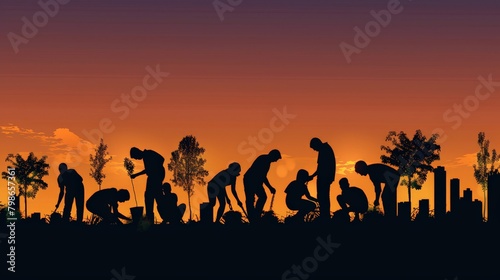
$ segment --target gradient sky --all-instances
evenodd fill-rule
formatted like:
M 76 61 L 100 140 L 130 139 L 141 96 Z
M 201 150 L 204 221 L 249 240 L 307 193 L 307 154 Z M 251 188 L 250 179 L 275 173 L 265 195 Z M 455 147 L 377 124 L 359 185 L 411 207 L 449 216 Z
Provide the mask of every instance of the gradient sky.
M 343 42 L 354 45 L 355 27 L 363 28 L 374 19 L 369 12 L 387 9 L 388 1 L 281 1 L 245 0 L 221 21 L 211 1 L 128 1 L 72 1 L 59 7 L 59 11 L 15 52 L 8 33 L 22 34 L 24 16 L 32 23 L 33 15 L 42 10 L 37 1 L 2 0 L 0 4 L 0 88 L 3 103 L 0 112 L 0 158 L 12 153 L 47 155 L 51 166 L 47 190 L 40 191 L 36 199 L 29 201 L 29 212 L 51 213 L 57 200 L 57 165 L 63 161 L 83 175 L 87 199 L 98 186 L 89 175 L 88 148 L 96 136 L 101 120 L 108 119 L 113 130 L 103 135 L 113 159 L 105 170 L 107 176 L 102 187 L 132 188 L 122 164 L 131 146 L 156 150 L 166 158 L 165 167 L 182 137 L 193 134 L 205 149 L 209 179 L 233 161 L 240 161 L 244 173 L 253 160 L 247 138 L 268 132 L 276 111 L 286 110 L 295 117 L 254 149 L 259 155 L 277 147 L 285 157 L 270 168 L 270 181 L 278 190 L 273 209 L 280 215 L 286 215 L 284 190 L 300 167 L 314 172 L 317 154 L 309 148 L 310 137 L 318 137 L 332 145 L 337 157 L 337 180 L 331 185 L 332 211 L 339 208 L 335 198 L 339 193 L 338 178 L 347 177 L 351 184 L 363 188 L 372 203 L 375 193 L 369 179 L 353 172 L 353 162 L 363 159 L 370 163 L 379 162 L 383 143 L 389 130 L 405 131 L 412 135 L 419 128 L 427 135 L 436 132 L 441 133 L 442 159 L 434 164 L 446 166 L 449 178 L 462 178 L 462 188 L 472 188 L 474 197 L 482 200 L 481 188 L 474 181 L 472 168 L 477 150 L 477 132 L 484 131 L 493 148 L 500 145 L 498 126 L 500 86 L 483 87 L 479 93 L 489 96 L 475 104 L 473 97 L 481 77 L 500 82 L 500 16 L 500 3 L 496 1 L 401 1 L 402 12 L 392 15 L 389 23 L 348 63 L 339 46 Z M 143 82 L 149 66 L 170 74 L 140 101 L 129 105 L 121 100 Z M 422 191 L 412 191 L 413 207 L 422 198 L 429 198 L 433 209 L 432 173 Z M 206 189 L 197 185 L 193 201 L 193 213 L 198 214 L 198 205 L 207 200 Z M 139 204 L 143 205 L 145 177 L 134 179 Z M 402 186 L 398 192 L 398 201 L 407 201 L 407 190 Z M 181 188 L 174 188 L 181 202 L 188 202 Z M 121 207 L 123 214 L 135 204 L 133 198 Z M 237 189 L 244 200 L 242 178 L 238 178 Z M 469 101 L 461 116 L 455 109 Z M 0 202 L 8 200 L 3 187 L 0 192 Z M 308 185 L 315 196 L 315 180 Z M 2 160 L 0 168 L 6 170 L 6 165 Z

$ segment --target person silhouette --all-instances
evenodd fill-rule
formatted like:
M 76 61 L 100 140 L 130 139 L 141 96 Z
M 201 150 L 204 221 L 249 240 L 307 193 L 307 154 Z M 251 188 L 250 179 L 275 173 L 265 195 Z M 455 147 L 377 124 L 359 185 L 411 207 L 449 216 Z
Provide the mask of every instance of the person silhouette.
M 183 203 L 177 206 L 178 200 L 178 196 L 174 193 L 172 193 L 172 187 L 168 182 L 164 182 L 162 186 L 162 191 L 157 201 L 157 209 L 160 215 L 163 220 L 163 223 L 178 224 L 182 224 L 182 217 L 186 209 L 186 205 Z
M 276 194 L 276 189 L 272 187 L 267 177 L 267 174 L 270 168 L 271 162 L 276 162 L 281 158 L 281 154 L 279 150 L 274 149 L 267 154 L 265 154 L 258 156 L 244 175 L 243 181 L 246 200 L 245 202 L 248 216 L 250 222 L 258 220 L 262 215 L 264 206 L 267 199 L 267 195 L 262 185 L 266 185 L 272 194 Z M 258 199 L 255 203 L 255 195 Z
M 243 205 L 237 194 L 236 189 L 236 180 L 239 175 L 241 171 L 241 167 L 239 163 L 234 162 L 229 164 L 228 168 L 219 172 L 213 179 L 209 181 L 207 188 L 209 199 L 210 206 L 213 212 L 213 208 L 215 205 L 217 199 L 219 203 L 219 207 L 216 216 L 215 223 L 219 223 L 221 218 L 224 213 L 226 202 L 232 210 L 231 202 L 227 194 L 226 190 L 226 186 L 231 185 L 231 191 L 239 206 L 243 208 Z
M 158 201 L 157 199 L 160 195 L 163 182 L 165 178 L 164 158 L 158 153 L 152 150 L 141 150 L 133 146 L 130 150 L 130 154 L 131 158 L 138 160 L 143 160 L 144 164 L 144 170 L 140 172 L 131 175 L 132 180 L 138 176 L 146 174 L 147 178 L 145 194 L 145 204 L 146 216 L 148 220 L 152 223 L 154 223 L 154 211 L 153 213 L 155 199 L 158 205 Z
M 316 208 L 316 203 L 314 203 L 319 201 L 310 195 L 307 187 L 307 183 L 310 178 L 309 174 L 305 169 L 301 169 L 297 172 L 296 179 L 289 184 L 285 190 L 286 196 L 286 203 L 287 207 L 291 210 L 299 210 L 292 218 L 298 221 L 304 221 L 305 216 Z M 302 199 L 304 195 L 309 200 Z
M 130 194 L 128 190 L 124 189 L 117 190 L 116 188 L 106 188 L 108 189 L 103 189 L 96 192 L 87 200 L 86 204 L 87 210 L 93 214 L 102 218 L 102 224 L 124 224 L 120 219 L 124 219 L 129 221 L 133 220 L 118 212 L 118 203 L 128 201 L 130 198 Z
M 391 167 L 383 164 L 373 164 L 367 165 L 367 163 L 363 161 L 358 161 L 355 165 L 355 172 L 363 176 L 369 175 L 369 177 L 373 184 L 375 189 L 375 198 L 374 205 L 375 207 L 379 206 L 379 199 L 381 196 L 384 210 L 384 216 L 392 218 L 396 217 L 397 197 L 397 186 L 399 185 L 400 175 L 398 171 Z M 381 185 L 384 184 L 383 192 Z
M 342 210 L 348 213 L 352 211 L 355 215 L 354 221 L 360 221 L 359 215 L 367 212 L 368 208 L 368 200 L 363 190 L 359 188 L 354 186 L 350 186 L 350 184 L 347 178 L 343 178 L 339 180 L 339 184 L 341 189 L 341 194 L 337 196 L 337 200 Z
M 73 201 L 75 201 L 77 214 L 76 221 L 81 222 L 83 221 L 84 205 L 84 189 L 83 178 L 79 175 L 77 171 L 73 169 L 68 169 L 67 163 L 61 163 L 58 168 L 60 173 L 57 180 L 60 190 L 57 203 L 56 202 L 55 211 L 58 209 L 64 195 L 64 204 L 63 213 L 62 217 L 63 221 L 69 221 L 70 214 L 72 209 Z
M 317 169 L 315 173 L 310 176 L 310 180 L 317 176 L 317 198 L 319 203 L 320 213 L 320 220 L 324 221 L 330 219 L 330 188 L 335 179 L 336 167 L 336 161 L 334 152 L 331 146 L 327 142 L 323 143 L 319 138 L 312 138 L 310 142 L 310 148 L 318 152 Z

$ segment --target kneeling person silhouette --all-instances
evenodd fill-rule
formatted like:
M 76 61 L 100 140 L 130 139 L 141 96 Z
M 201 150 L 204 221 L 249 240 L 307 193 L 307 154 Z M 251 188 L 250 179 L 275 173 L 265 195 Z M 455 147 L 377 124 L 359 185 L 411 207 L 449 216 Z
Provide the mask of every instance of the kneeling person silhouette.
M 357 187 L 350 186 L 349 182 L 347 178 L 342 178 L 339 182 L 340 187 L 342 191 L 341 195 L 337 196 L 337 200 L 342 209 L 346 213 L 353 212 L 355 215 L 354 221 L 360 221 L 359 215 L 367 212 L 368 208 L 368 201 L 366 196 L 363 190 Z
M 158 198 L 157 203 L 157 209 L 160 215 L 163 220 L 163 223 L 178 224 L 182 223 L 182 217 L 186 209 L 186 205 L 183 203 L 177 206 L 178 200 L 178 196 L 174 193 L 172 193 L 172 189 L 170 183 L 163 183 L 161 193 Z
M 316 208 L 316 203 L 314 203 L 319 201 L 310 195 L 307 187 L 307 183 L 310 177 L 307 171 L 303 169 L 300 169 L 297 174 L 296 180 L 290 183 L 285 190 L 286 196 L 286 203 L 287 207 L 291 210 L 299 210 L 293 217 L 294 220 L 300 221 L 304 221 L 305 216 Z M 302 199 L 303 196 L 307 196 L 308 200 Z
M 115 188 L 110 188 L 106 189 L 103 189 L 94 193 L 86 202 L 86 208 L 92 213 L 102 218 L 102 224 L 124 224 L 120 219 L 131 221 L 131 219 L 125 216 L 118 211 L 118 203 L 128 201 L 130 198 L 130 194 L 128 190 L 122 189 L 118 190 Z

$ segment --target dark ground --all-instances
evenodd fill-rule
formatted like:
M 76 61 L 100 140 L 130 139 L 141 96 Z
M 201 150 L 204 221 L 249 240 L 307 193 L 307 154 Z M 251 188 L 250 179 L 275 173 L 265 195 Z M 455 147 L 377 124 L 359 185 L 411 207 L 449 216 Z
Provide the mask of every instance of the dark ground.
M 81 225 L 18 224 L 16 228 L 16 272 L 4 274 L 6 267 L 7 244 L 6 239 L 2 239 L 1 247 L 4 279 L 103 279 L 107 280 L 176 279 L 287 279 L 291 280 L 314 279 L 449 279 L 500 279 L 500 230 L 487 223 L 470 225 L 417 223 L 387 225 L 381 222 L 352 224 L 342 226 L 330 224 L 326 226 L 315 224 L 291 225 L 284 224 L 262 225 L 214 225 L 190 224 L 177 226 L 155 225 L 146 229 L 131 225 L 108 227 Z M 329 252 L 321 246 L 321 240 L 328 244 L 329 240 L 340 245 L 332 245 Z M 299 271 L 292 272 L 293 265 L 307 266 Z

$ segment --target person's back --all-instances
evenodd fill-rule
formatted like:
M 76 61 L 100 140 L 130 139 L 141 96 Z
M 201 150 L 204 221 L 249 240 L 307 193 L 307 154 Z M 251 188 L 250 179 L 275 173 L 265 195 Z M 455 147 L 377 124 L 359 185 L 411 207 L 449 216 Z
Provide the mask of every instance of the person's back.
M 349 188 L 343 191 L 342 190 L 342 195 L 345 196 L 345 200 L 348 205 L 356 212 L 361 213 L 365 213 L 368 209 L 368 200 L 366 195 L 363 190 L 357 187 L 351 186 Z
M 384 164 L 376 163 L 377 164 L 372 164 L 368 165 L 368 173 L 371 181 L 375 183 L 385 183 L 390 184 L 392 179 L 393 181 L 395 178 L 399 179 L 400 175 L 398 171 L 391 167 Z
M 298 201 L 300 201 L 305 194 L 305 190 L 307 187 L 306 185 L 301 183 L 296 180 L 290 183 L 285 190 L 286 196 L 286 200 L 287 204 L 290 203 L 295 203 Z
M 64 172 L 64 173 L 60 174 L 58 179 L 60 183 L 64 184 L 66 187 L 67 191 L 74 191 L 79 188 L 84 186 L 83 185 L 83 178 L 79 175 L 77 171 L 73 169 L 69 169 Z
M 268 155 L 260 155 L 260 156 L 256 158 L 256 159 L 251 166 L 244 175 L 244 178 L 253 180 L 258 181 L 262 181 L 265 179 L 270 168 L 271 162 L 268 158 Z
M 152 150 L 148 150 L 146 149 L 142 152 L 144 152 L 143 158 L 144 164 L 145 169 L 148 175 L 151 175 L 148 173 L 152 172 L 165 170 L 163 165 L 164 163 L 164 158 L 158 153 Z
M 323 143 L 319 151 L 318 158 L 318 162 L 317 176 L 322 179 L 334 181 L 336 168 L 335 156 L 332 147 L 327 143 Z
M 91 205 L 91 208 L 96 207 L 100 208 L 103 207 L 109 207 L 118 203 L 117 195 L 119 191 L 115 188 L 110 188 L 108 189 L 103 189 L 96 192 L 87 200 L 87 208 Z

